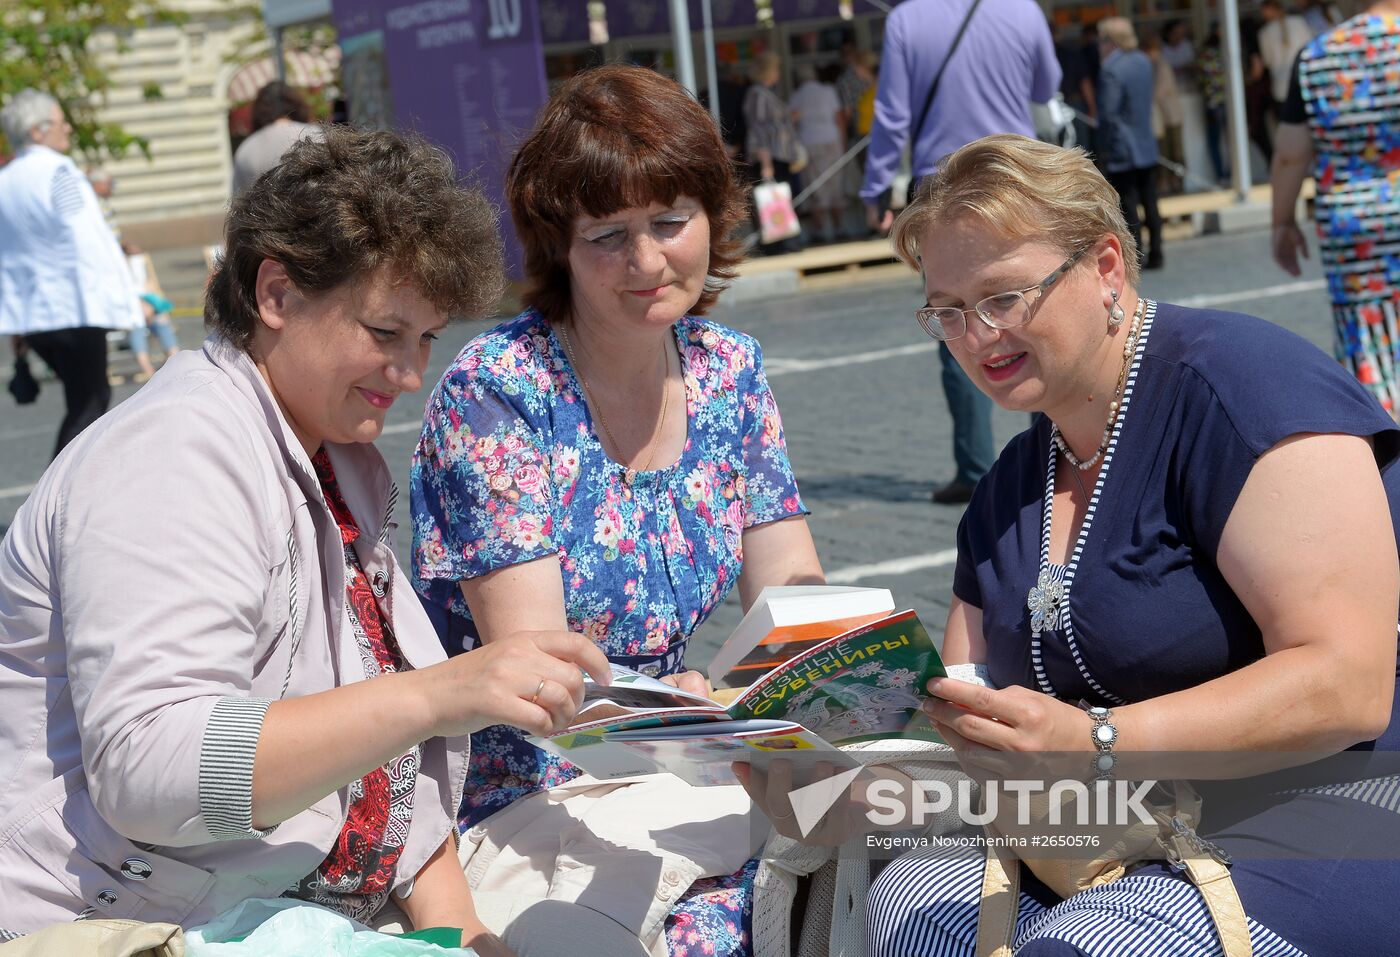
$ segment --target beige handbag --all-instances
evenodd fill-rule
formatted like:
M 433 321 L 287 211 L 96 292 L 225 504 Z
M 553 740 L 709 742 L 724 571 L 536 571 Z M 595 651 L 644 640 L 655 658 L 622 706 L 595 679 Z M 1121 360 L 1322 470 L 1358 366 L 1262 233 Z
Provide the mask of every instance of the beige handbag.
M 185 951 L 183 931 L 178 925 L 167 923 L 143 923 L 135 920 L 113 919 L 92 919 L 75 921 L 51 926 L 37 932 L 0 945 L 0 957 L 53 957 L 57 955 L 83 955 L 87 957 L 184 957 Z
M 1113 882 L 1129 874 L 1137 863 L 1164 860 L 1183 870 L 1202 895 L 1222 943 L 1225 957 L 1250 957 L 1252 950 L 1245 913 L 1227 867 L 1228 856 L 1193 830 L 1200 819 L 1201 797 L 1187 782 L 1160 782 L 1169 799 L 1160 804 L 1144 803 L 1154 818 L 1153 824 L 1138 822 L 1104 831 L 1110 839 L 1101 841 L 1102 852 L 1092 859 L 1022 859 L 1035 875 L 1061 897 L 1068 898 L 1081 891 Z M 1010 957 L 1019 908 L 1019 866 L 1014 852 L 994 840 L 989 843 L 979 914 L 976 947 L 976 957 Z M 1033 816 L 1036 821 L 1047 820 L 1049 808 L 1047 795 L 1033 800 Z M 1016 834 L 1026 828 L 987 826 L 988 836 Z

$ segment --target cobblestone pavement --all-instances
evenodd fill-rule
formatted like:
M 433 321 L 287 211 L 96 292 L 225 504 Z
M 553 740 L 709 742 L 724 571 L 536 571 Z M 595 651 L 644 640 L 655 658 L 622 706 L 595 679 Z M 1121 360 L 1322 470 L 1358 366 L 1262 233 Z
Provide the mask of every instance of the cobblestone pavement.
M 907 280 L 874 282 L 853 278 L 848 284 L 787 298 L 718 309 L 715 319 L 759 337 L 773 388 L 783 415 L 789 446 L 823 565 L 835 581 L 891 587 L 899 606 L 915 608 L 935 635 L 941 633 L 951 586 L 955 532 L 962 508 L 930 504 L 929 489 L 951 477 L 951 424 L 938 383 L 937 351 L 915 324 L 911 312 L 922 300 L 913 274 Z M 1188 305 L 1211 305 L 1266 316 L 1330 351 L 1331 319 L 1315 259 L 1300 281 L 1284 276 L 1269 262 L 1266 232 L 1188 240 L 1168 247 L 1168 268 L 1145 276 L 1143 294 Z M 44 467 L 62 406 L 57 385 L 47 384 L 37 405 L 19 408 L 0 396 L 0 529 L 5 528 Z M 409 399 L 395 407 L 379 445 L 396 472 L 405 477 L 422 405 Z M 740 617 L 736 592 L 697 633 L 688 658 L 692 667 L 703 667 Z M 434 381 L 460 346 L 487 326 L 477 323 L 450 328 L 434 355 L 429 381 Z M 996 411 L 996 439 L 1002 444 L 1027 424 L 1024 415 Z M 189 345 L 198 342 L 199 327 L 191 321 L 179 330 Z M 118 387 L 114 401 L 128 397 L 134 387 Z M 406 559 L 407 542 L 399 542 L 399 553 Z

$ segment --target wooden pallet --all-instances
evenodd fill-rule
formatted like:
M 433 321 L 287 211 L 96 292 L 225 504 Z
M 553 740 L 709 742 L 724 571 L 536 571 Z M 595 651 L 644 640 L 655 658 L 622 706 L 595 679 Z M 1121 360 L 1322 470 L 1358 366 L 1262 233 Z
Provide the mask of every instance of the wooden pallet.
M 783 271 L 795 271 L 803 279 L 829 273 L 856 273 L 867 267 L 880 267 L 898 263 L 888 240 L 882 238 L 815 247 L 796 253 L 755 258 L 744 262 L 739 268 L 740 276 L 755 275 Z

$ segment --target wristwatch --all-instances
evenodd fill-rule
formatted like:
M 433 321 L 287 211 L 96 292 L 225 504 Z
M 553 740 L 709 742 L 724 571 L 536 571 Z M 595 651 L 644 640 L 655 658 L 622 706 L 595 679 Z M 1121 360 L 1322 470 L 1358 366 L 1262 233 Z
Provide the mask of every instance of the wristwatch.
M 1097 752 L 1092 761 L 1091 767 L 1097 779 L 1104 780 L 1112 778 L 1117 759 L 1113 749 L 1118 736 L 1118 731 L 1115 725 L 1111 723 L 1112 710 L 1094 705 L 1085 710 L 1093 723 L 1091 730 L 1091 739 Z

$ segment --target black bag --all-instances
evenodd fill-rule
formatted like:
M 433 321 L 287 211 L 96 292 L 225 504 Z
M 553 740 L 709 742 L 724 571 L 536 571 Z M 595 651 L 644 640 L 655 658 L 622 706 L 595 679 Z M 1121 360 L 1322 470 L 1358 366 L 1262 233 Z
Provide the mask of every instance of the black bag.
M 23 405 L 33 403 L 37 399 L 40 389 L 40 384 L 33 374 L 25 355 L 16 356 L 14 364 L 14 372 L 8 386 L 8 390 L 18 404 Z

